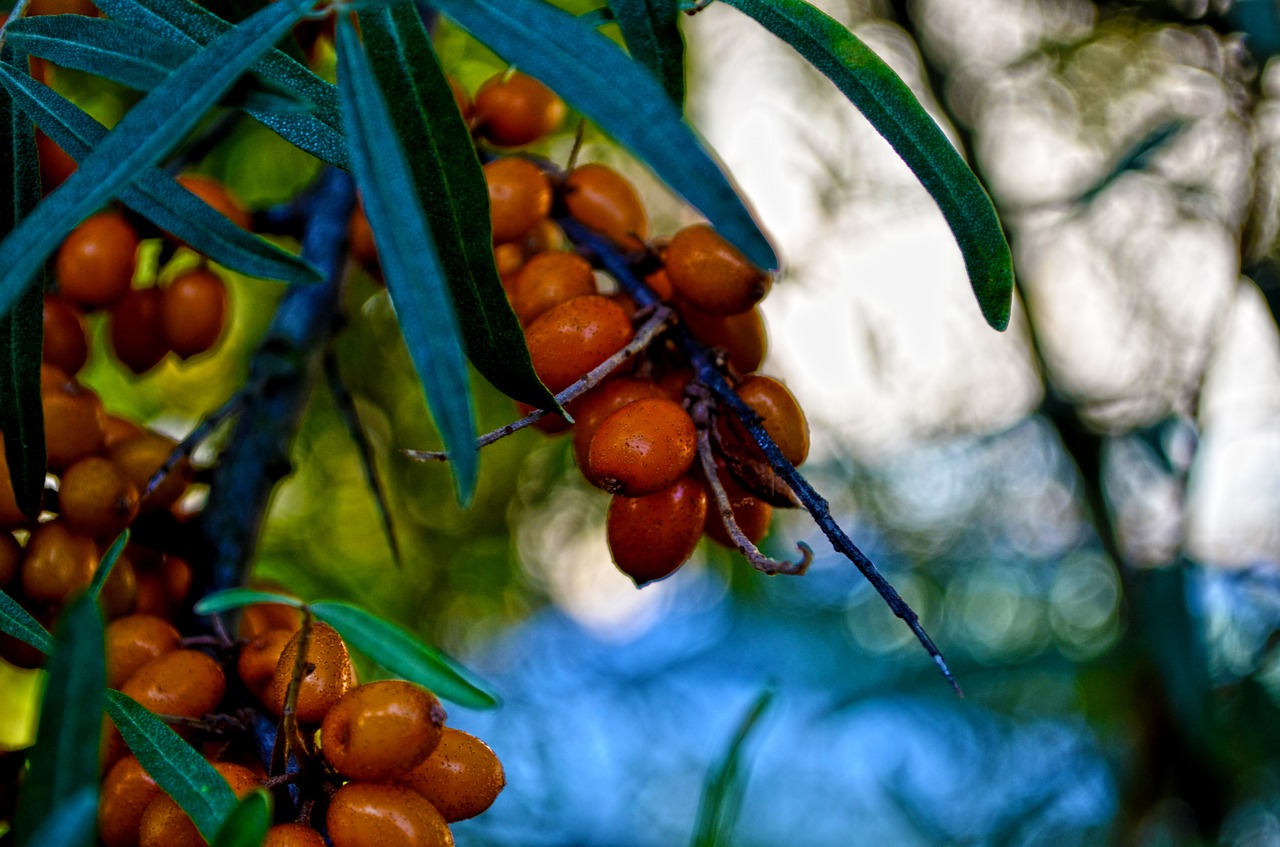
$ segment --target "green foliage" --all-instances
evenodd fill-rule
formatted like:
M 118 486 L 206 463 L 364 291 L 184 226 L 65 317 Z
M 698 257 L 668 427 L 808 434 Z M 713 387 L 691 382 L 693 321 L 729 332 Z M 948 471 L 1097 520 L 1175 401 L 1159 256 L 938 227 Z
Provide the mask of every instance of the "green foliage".
M 661 83 L 674 103 L 683 108 L 685 93 L 684 45 L 678 24 L 680 13 L 680 0 L 609 0 L 608 7 L 621 30 L 628 49 L 632 57 L 649 69 Z
M 732 830 L 740 812 L 745 785 L 744 759 L 746 746 L 774 697 L 767 689 L 759 695 L 744 714 L 720 762 L 708 774 L 704 785 L 691 847 L 713 847 L 730 843 Z
M 53 638 L 39 622 L 7 593 L 0 591 L 0 630 L 9 635 L 41 651 L 50 656 L 55 648 Z
M 272 822 L 272 804 L 271 795 L 264 790 L 258 789 L 247 794 L 235 807 L 218 832 L 212 843 L 212 847 L 260 847 Z
M 212 615 L 256 604 L 280 604 L 300 608 L 305 605 L 295 598 L 275 593 L 241 588 L 234 588 L 204 597 L 195 604 L 194 611 L 200 615 Z
M 97 569 L 94 574 L 93 580 L 86 595 L 95 599 L 99 597 L 103 587 L 111 574 L 130 538 L 131 534 L 130 529 L 126 529 L 114 541 L 100 559 Z
M 26 842 L 35 845 L 75 845 L 91 843 L 95 832 L 98 796 L 97 785 L 80 790 L 64 799 L 51 810 Z

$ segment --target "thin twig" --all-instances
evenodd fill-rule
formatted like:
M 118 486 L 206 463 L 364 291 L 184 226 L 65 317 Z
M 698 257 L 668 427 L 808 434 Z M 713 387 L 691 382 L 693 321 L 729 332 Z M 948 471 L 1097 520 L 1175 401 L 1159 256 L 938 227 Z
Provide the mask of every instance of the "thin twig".
M 307 757 L 307 751 L 299 733 L 296 716 L 297 702 L 302 680 L 309 673 L 307 657 L 313 628 L 313 620 L 310 610 L 304 606 L 302 610 L 303 616 L 295 658 L 289 684 L 286 690 L 281 719 L 281 728 L 284 739 L 283 756 L 285 763 L 290 759 L 291 747 L 296 746 L 296 758 L 300 763 Z
M 244 389 L 238 391 L 219 408 L 207 416 L 194 430 L 178 443 L 163 464 L 151 477 L 143 494 L 144 498 L 152 494 L 180 462 L 189 458 L 201 444 L 224 422 L 240 409 L 249 390 L 262 387 L 246 385 Z

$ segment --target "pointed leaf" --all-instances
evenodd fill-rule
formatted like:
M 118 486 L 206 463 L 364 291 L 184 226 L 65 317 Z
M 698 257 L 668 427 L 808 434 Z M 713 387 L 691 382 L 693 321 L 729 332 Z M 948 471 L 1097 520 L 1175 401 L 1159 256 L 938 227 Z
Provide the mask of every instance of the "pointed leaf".
M 353 605 L 335 601 L 322 601 L 308 605 L 316 618 L 333 626 L 348 644 L 396 676 L 429 688 L 441 698 L 472 709 L 491 709 L 500 705 L 500 700 L 489 687 L 456 661 L 428 646 L 414 635 L 398 625 L 379 618 Z
M 674 103 L 683 108 L 685 94 L 684 43 L 678 24 L 680 13 L 680 0 L 608 0 L 608 5 L 621 30 L 628 49 L 633 57 L 648 68 L 661 83 Z
M 106 707 L 108 715 L 141 765 L 163 790 L 172 797 L 189 816 L 206 839 L 212 839 L 238 803 L 236 797 L 226 782 L 205 758 L 153 713 L 126 695 L 114 690 L 108 690 Z
M 30 758 L 30 770 L 23 784 L 15 823 L 20 845 L 40 845 L 31 838 L 40 826 L 54 814 L 60 805 L 86 789 L 96 792 L 99 775 L 99 753 L 106 674 L 104 623 L 95 598 L 83 595 L 63 612 L 57 643 L 48 664 L 48 677 L 43 696 L 36 742 Z M 80 839 L 79 844 L 91 844 L 91 839 Z
M 542 81 L 648 165 L 668 185 L 701 212 L 718 231 L 758 266 L 772 270 L 779 266 L 776 254 L 731 183 L 685 121 L 656 78 L 590 25 L 542 0 L 439 0 L 433 4 L 510 63 Z
M 731 833 L 741 807 L 742 795 L 745 787 L 742 783 L 742 762 L 745 746 L 772 700 L 772 693 L 767 690 L 762 692 L 747 710 L 739 724 L 734 736 L 717 767 L 708 772 L 704 785 L 691 847 L 711 847 L 732 843 Z
M 91 585 L 88 591 L 88 595 L 96 599 L 100 594 L 102 589 L 115 566 L 123 550 L 128 543 L 131 533 L 127 527 L 110 546 L 100 560 Z
M 57 805 L 38 827 L 27 843 L 38 845 L 69 845 L 93 843 L 97 818 L 98 793 L 96 785 L 77 792 Z
M 723 0 L 753 18 L 791 46 L 833 82 L 887 140 L 937 202 L 961 249 L 971 284 L 983 314 L 991 326 L 1002 331 L 1009 322 L 1014 277 L 1011 254 L 991 200 L 972 171 L 906 85 L 883 60 L 841 24 L 803 0 Z
M 244 797 L 236 806 L 219 831 L 211 847 L 260 847 L 272 823 L 272 804 L 270 795 L 264 789 L 255 789 Z
M 378 86 L 349 18 L 340 14 L 338 21 L 339 89 L 355 178 L 379 253 L 387 285 L 407 347 L 425 391 L 428 404 L 448 452 L 458 499 L 467 503 L 474 492 L 478 458 L 474 441 L 475 429 L 468 378 L 456 317 L 445 288 L 444 269 L 414 188 L 411 168 L 388 112 L 386 99 Z
M 0 591 L 0 631 L 5 633 L 43 652 L 46 656 L 52 654 L 54 647 L 53 639 L 46 629 L 16 601 L 5 592 Z
M 304 604 L 295 598 L 275 593 L 243 588 L 233 588 L 217 592 L 205 597 L 195 604 L 194 610 L 197 615 L 212 615 L 257 604 L 276 604 L 302 608 Z

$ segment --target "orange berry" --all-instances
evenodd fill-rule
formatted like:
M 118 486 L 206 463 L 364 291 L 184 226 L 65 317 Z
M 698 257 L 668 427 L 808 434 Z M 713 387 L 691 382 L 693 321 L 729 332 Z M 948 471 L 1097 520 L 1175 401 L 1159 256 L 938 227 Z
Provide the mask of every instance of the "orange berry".
M 242 647 L 237 664 L 237 672 L 245 686 L 260 700 L 265 702 L 269 696 L 275 673 L 281 654 L 296 630 L 288 629 L 271 629 L 259 634 Z
M 42 190 L 47 195 L 63 183 L 70 174 L 76 170 L 77 162 L 42 131 L 36 130 L 36 146 L 40 163 Z
M 33 603 L 58 606 L 63 606 L 74 593 L 88 588 L 98 564 L 98 550 L 92 540 L 72 531 L 63 520 L 55 520 L 40 525 L 33 531 L 26 545 L 22 568 L 22 584 L 25 597 Z
M 475 817 L 490 807 L 506 784 L 504 771 L 498 757 L 483 741 L 463 731 L 444 726 L 438 746 L 423 763 L 401 779 L 401 783 L 425 797 L 450 823 Z
M 794 397 L 782 383 L 768 376 L 753 373 L 740 382 L 736 390 L 741 399 L 761 417 L 765 430 L 791 464 L 799 467 L 807 457 L 810 444 L 809 427 L 803 411 Z M 721 427 L 722 439 L 730 446 L 739 445 L 755 458 L 763 460 L 763 453 L 736 417 L 726 410 L 720 416 L 720 423 L 727 422 L 727 427 Z
M 238 629 L 239 636 L 244 639 L 253 639 L 273 629 L 287 630 L 290 634 L 297 632 L 302 624 L 302 614 L 299 609 L 289 605 L 273 604 L 257 604 L 244 608 L 241 613 Z M 276 586 L 257 586 L 263 590 L 276 590 Z
M 158 572 L 143 572 L 136 575 L 137 585 L 134 612 L 138 614 L 146 614 L 168 619 L 173 618 L 176 612 L 176 603 L 170 599 L 162 578 Z
M 526 255 L 532 256 L 538 253 L 553 251 L 564 251 L 571 248 L 562 229 L 554 220 L 549 218 L 539 221 L 519 244 Z
M 59 293 L 70 302 L 87 311 L 105 307 L 117 302 L 130 290 L 136 266 L 136 253 L 139 241 L 136 231 L 119 212 L 103 212 L 85 219 L 64 241 L 56 254 L 55 269 Z
M 99 11 L 95 5 L 88 0 L 32 0 L 28 7 L 27 16 L 40 15 L 73 14 L 95 17 L 99 16 Z
M 416 792 L 402 786 L 350 781 L 332 797 L 326 819 L 328 834 L 334 847 L 451 847 L 454 843 L 451 833 L 441 813 L 426 799 Z
M 361 203 L 357 203 L 353 209 L 348 224 L 348 233 L 350 253 L 353 259 L 366 268 L 374 268 L 378 266 L 378 255 L 371 228 Z
M 144 430 L 111 446 L 108 450 L 108 457 L 133 484 L 140 493 L 145 491 L 152 477 L 167 461 L 177 446 L 177 442 L 159 433 Z M 168 508 L 182 496 L 193 478 L 194 472 L 189 459 L 184 457 L 173 468 L 160 484 L 150 494 L 143 497 L 141 503 L 141 512 Z
M 573 430 L 573 448 L 578 467 L 588 481 L 596 484 L 589 468 L 589 451 L 591 442 L 601 423 L 614 412 L 637 400 L 664 397 L 662 391 L 652 380 L 632 377 L 615 377 L 601 383 L 573 402 L 568 410 L 574 419 Z
M 313 624 L 305 661 L 315 667 L 302 678 L 297 699 L 296 717 L 302 723 L 320 723 L 331 707 L 354 685 L 354 673 L 345 644 L 338 633 L 328 624 L 318 622 Z M 287 691 L 293 672 L 302 632 L 293 635 L 281 653 L 273 679 L 267 706 L 278 716 L 283 712 Z
M 623 348 L 634 336 L 632 325 L 625 311 L 615 302 L 598 294 L 573 299 L 552 308 L 533 321 L 526 329 L 526 339 L 535 371 L 552 393 L 559 393 Z
M 112 621 L 106 628 L 107 686 L 111 688 L 120 689 L 132 675 L 149 662 L 161 656 L 179 649 L 181 645 L 181 636 L 174 626 L 162 618 L 146 614 L 134 614 Z M 125 562 L 117 562 L 116 569 L 120 568 Z
M 178 176 L 177 182 L 242 229 L 251 229 L 252 217 L 242 202 L 230 189 L 217 179 L 205 175 L 189 173 Z
M 696 308 L 712 314 L 729 315 L 747 311 L 764 297 L 771 285 L 771 277 L 748 261 L 741 253 L 707 225 L 699 224 L 682 229 L 670 241 L 663 255 L 666 273 L 676 292 Z
M 371 781 L 386 781 L 398 778 L 419 765 L 437 746 L 446 714 L 438 699 L 424 688 L 402 680 L 387 680 L 362 685 L 348 691 L 325 715 L 321 729 L 321 747 L 326 760 L 340 773 L 350 778 Z
M 669 300 L 673 298 L 674 294 L 674 290 L 664 268 L 660 268 L 646 276 L 645 281 L 658 297 L 660 300 Z
M 717 462 L 717 476 L 728 497 L 735 522 L 751 543 L 758 543 L 767 534 L 772 518 L 773 508 L 761 499 L 746 491 L 734 481 L 721 464 Z M 719 509 L 714 497 L 708 493 L 708 505 L 705 534 L 719 544 L 730 549 L 736 549 L 737 545 L 731 539 L 720 515 Z
M 514 280 L 525 260 L 525 255 L 522 247 L 515 243 L 495 244 L 494 251 L 495 265 L 504 288 L 510 298 L 514 288 Z
M 121 558 L 115 565 L 106 580 L 100 593 L 99 602 L 105 616 L 109 621 L 131 613 L 136 603 L 137 591 L 137 576 L 132 564 L 127 558 Z
M 512 307 L 521 323 L 526 325 L 551 308 L 576 297 L 598 294 L 592 267 L 586 259 L 575 253 L 564 251 L 549 251 L 533 255 L 520 269 L 513 280 Z
M 140 289 L 132 289 L 112 308 L 110 318 L 110 339 L 112 348 L 117 358 L 135 374 L 142 374 L 150 370 L 160 363 L 171 348 L 163 330 L 162 311 L 163 294 L 159 288 L 151 287 Z
M 192 571 L 191 566 L 184 558 L 171 554 L 165 554 L 160 565 L 160 574 L 163 586 L 169 599 L 176 604 L 181 604 L 188 596 L 192 581 Z
M 599 232 L 626 250 L 641 251 L 648 236 L 648 219 L 646 210 L 633 184 L 615 170 L 601 164 L 588 164 L 576 168 L 567 175 L 563 184 L 563 199 L 569 214 L 587 226 Z
M 663 397 L 636 401 L 609 415 L 599 426 L 589 448 L 589 465 L 592 479 L 608 492 L 629 497 L 637 497 L 658 492 L 673 485 L 691 469 L 697 450 L 697 432 L 691 417 L 679 404 Z
M 680 309 L 680 319 L 693 335 L 707 347 L 718 348 L 724 351 L 731 366 L 739 373 L 750 373 L 759 368 L 764 359 L 767 348 L 767 338 L 762 315 L 758 307 L 733 315 L 711 315 L 684 304 Z
M 43 313 L 43 360 L 71 375 L 82 369 L 88 358 L 88 342 L 83 317 L 79 311 L 59 296 L 46 294 L 44 298 Z
M 58 380 L 52 371 L 49 385 L 42 384 L 42 398 L 48 466 L 56 470 L 65 468 L 84 457 L 99 452 L 105 440 L 105 411 L 97 394 L 91 390 L 68 378 Z
M 558 96 L 538 80 L 517 72 L 508 74 L 497 74 L 485 82 L 476 93 L 473 112 L 478 132 L 495 145 L 509 147 L 529 144 L 556 130 L 564 120 L 567 110 Z
M 546 176 L 539 167 L 527 159 L 511 157 L 494 160 L 483 166 L 488 192 L 493 239 L 496 244 L 515 241 L 525 236 L 551 212 L 552 189 Z
M 89 456 L 74 463 L 62 474 L 59 493 L 59 505 L 63 516 L 71 528 L 83 534 L 97 538 L 114 538 L 137 517 L 139 506 L 139 493 L 137 487 L 110 460 L 95 456 Z
M 269 828 L 261 847 L 327 847 L 324 839 L 317 831 L 301 824 L 293 823 L 275 824 Z
M 23 548 L 10 532 L 0 530 L 0 589 L 4 588 L 16 578 L 20 571 L 23 554 Z
M 188 816 L 172 798 L 162 793 L 151 801 L 144 811 L 140 824 L 139 847 L 207 847 L 207 843 Z M 227 762 L 214 762 L 213 767 L 228 783 L 237 798 L 242 798 L 260 784 L 258 776 L 246 767 Z
M 636 497 L 612 497 L 606 520 L 607 542 L 616 566 L 640 587 L 669 575 L 679 568 L 692 554 L 703 532 L 707 515 L 707 495 L 704 484 L 686 475 L 670 487 L 646 496 Z
M 19 508 L 16 499 L 16 494 L 12 486 L 9 469 L 4 449 L 3 436 L 0 434 L 0 527 L 12 529 L 24 526 L 31 521 Z
M 98 835 L 107 847 L 136 847 L 139 841 L 142 817 L 150 802 L 161 794 L 161 789 L 133 755 L 127 755 L 112 766 L 103 781 L 98 808 Z
M 104 447 L 109 450 L 121 442 L 142 432 L 142 428 L 135 423 L 125 418 L 108 413 L 105 418 L 104 433 Z
M 466 88 L 458 80 L 451 76 L 446 77 L 456 105 L 464 120 L 464 121 L 470 121 L 474 108 L 469 94 Z
M 214 711 L 223 698 L 226 688 L 225 675 L 220 664 L 204 653 L 192 650 L 175 650 L 161 655 L 145 663 L 129 677 L 120 690 L 153 712 L 192 718 L 199 718 Z
M 162 290 L 161 309 L 161 322 L 164 338 L 176 354 L 184 360 L 212 349 L 221 336 L 225 325 L 227 308 L 227 289 L 221 278 L 208 269 L 201 268 L 182 274 Z

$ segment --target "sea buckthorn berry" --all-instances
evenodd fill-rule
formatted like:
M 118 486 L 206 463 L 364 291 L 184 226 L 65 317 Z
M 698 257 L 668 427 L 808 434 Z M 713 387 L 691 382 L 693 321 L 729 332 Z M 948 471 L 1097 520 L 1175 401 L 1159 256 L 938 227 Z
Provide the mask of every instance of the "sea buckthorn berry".
M 348 691 L 325 715 L 321 729 L 321 747 L 326 760 L 340 773 L 350 778 L 376 782 L 396 779 L 419 765 L 437 746 L 446 714 L 438 699 L 424 688 L 402 680 L 387 680 L 362 685 Z
M 118 359 L 136 375 L 148 372 L 162 361 L 171 348 L 165 336 L 162 317 L 163 294 L 159 288 L 149 287 L 129 291 L 111 310 L 109 335 L 112 349 Z
M 803 411 L 794 397 L 782 383 L 768 376 L 753 374 L 741 381 L 737 387 L 737 393 L 762 419 L 765 430 L 791 464 L 797 466 L 803 463 L 809 453 L 810 437 L 808 424 Z M 725 411 L 720 416 L 721 423 L 727 420 L 730 436 L 746 448 L 751 455 L 763 460 L 763 454 L 743 426 L 731 412 Z M 728 433 L 722 428 L 722 437 Z
M 30 521 L 18 506 L 15 493 L 12 485 L 2 437 L 0 435 L 0 527 L 12 529 L 26 525 Z
M 707 225 L 699 224 L 682 229 L 670 241 L 663 255 L 666 274 L 678 295 L 696 308 L 712 314 L 729 315 L 747 311 L 764 297 L 771 285 L 771 276 L 750 263 L 739 251 Z
M 348 782 L 332 797 L 326 819 L 328 834 L 334 847 L 451 847 L 455 843 L 443 816 L 429 801 L 416 792 L 402 786 L 362 782 Z
M 66 179 L 77 167 L 77 162 L 42 131 L 36 130 L 36 147 L 40 163 L 42 191 L 47 195 L 63 183 Z
M 59 492 L 59 505 L 63 516 L 72 529 L 94 538 L 113 538 L 132 522 L 139 510 L 139 492 L 133 482 L 110 460 L 95 456 L 89 456 L 74 463 L 62 474 Z
M 177 610 L 177 605 L 169 596 L 161 576 L 158 572 L 151 571 L 136 573 L 136 597 L 134 609 L 134 613 L 152 615 L 167 619 L 173 618 Z
M 560 226 L 552 219 L 547 218 L 539 221 L 520 243 L 525 255 L 532 256 L 539 253 L 551 251 L 564 251 L 570 249 L 569 242 Z
M 758 307 L 733 315 L 710 315 L 684 304 L 680 311 L 681 320 L 693 335 L 706 346 L 722 349 L 727 356 L 729 364 L 739 373 L 748 374 L 758 369 L 763 362 L 767 348 L 767 337 L 762 316 Z
M 121 557 L 114 566 L 103 585 L 99 597 L 99 602 L 104 615 L 109 621 L 131 613 L 136 605 L 137 591 L 137 576 L 132 564 L 128 559 Z
M 73 593 L 88 588 L 98 563 L 97 547 L 90 538 L 74 533 L 63 520 L 55 520 L 40 525 L 33 531 L 26 545 L 22 567 L 22 584 L 25 597 L 33 603 L 57 606 L 63 606 Z
M 249 606 L 242 610 L 238 628 L 239 636 L 244 639 L 253 639 L 273 629 L 287 630 L 291 635 L 299 630 L 302 624 L 302 613 L 300 609 L 284 604 L 268 603 Z M 275 586 L 256 586 L 262 590 L 276 590 Z
M 475 94 L 473 114 L 478 132 L 495 145 L 509 147 L 529 144 L 556 130 L 563 121 L 567 110 L 562 100 L 543 83 L 529 76 L 517 72 L 496 75 L 487 80 Z
M 679 404 L 664 398 L 638 400 L 623 407 L 603 420 L 592 439 L 589 450 L 589 465 L 591 477 L 598 485 L 611 493 L 631 497 L 653 494 L 672 485 L 690 470 L 697 453 L 697 432 L 691 417 Z
M 351 255 L 359 264 L 367 268 L 373 268 L 378 266 L 378 255 L 371 228 L 361 203 L 357 203 L 353 209 L 348 224 L 348 236 Z
M 635 335 L 629 318 L 621 306 L 604 296 L 592 295 L 575 298 L 550 309 L 532 322 L 526 329 L 526 339 L 535 372 L 553 393 L 559 393 L 623 348 Z
M 120 689 L 133 674 L 149 662 L 161 656 L 179 649 L 181 645 L 181 637 L 175 626 L 163 619 L 149 614 L 134 614 L 112 621 L 106 628 L 107 686 L 113 688 Z M 117 569 L 126 562 L 121 561 L 116 564 Z
M 446 78 L 456 105 L 465 122 L 471 119 L 474 108 L 470 95 L 465 87 L 458 80 L 451 76 L 447 76 Z
M 192 718 L 199 718 L 214 711 L 225 694 L 226 684 L 225 675 L 220 664 L 204 653 L 192 650 L 176 650 L 161 655 L 145 664 L 131 675 L 120 690 L 154 712 Z
M 48 466 L 56 470 L 66 468 L 81 458 L 99 452 L 105 440 L 105 411 L 98 395 L 90 389 L 68 378 L 53 381 L 47 386 L 43 384 L 44 375 L 42 371 L 42 398 Z
M 145 430 L 108 448 L 108 457 L 137 488 L 140 493 L 145 491 L 152 477 L 167 461 L 177 446 L 176 441 L 156 432 Z M 167 508 L 180 498 L 192 480 L 194 471 L 188 458 L 184 457 L 179 460 L 155 489 L 141 498 L 141 512 Z
M 28 7 L 27 16 L 41 15 L 72 14 L 94 17 L 99 16 L 99 11 L 95 5 L 87 0 L 32 0 Z
M 98 309 L 115 303 L 130 290 L 136 266 L 136 253 L 139 241 L 136 231 L 119 212 L 104 212 L 89 217 L 67 236 L 56 255 L 55 270 L 59 293 L 72 303 L 86 310 Z
M 487 184 L 493 240 L 497 244 L 516 241 L 528 234 L 540 221 L 546 218 L 551 209 L 552 191 L 547 177 L 538 166 L 526 159 L 512 157 L 494 160 L 484 165 L 483 170 Z
M 162 793 L 151 801 L 144 811 L 140 824 L 139 847 L 207 847 L 207 842 L 201 835 L 189 817 L 169 795 Z M 237 798 L 242 798 L 260 784 L 259 777 L 246 767 L 228 762 L 214 762 L 213 767 L 227 782 Z
M 279 659 L 284 649 L 296 630 L 286 629 L 271 629 L 259 634 L 243 646 L 240 652 L 237 664 L 237 672 L 244 685 L 260 700 L 264 702 L 268 699 Z
M 497 244 L 494 248 L 495 265 L 504 288 L 510 298 L 514 288 L 514 282 L 517 274 L 526 259 L 523 248 L 515 243 Z
M 166 553 L 162 558 L 159 573 L 167 596 L 175 603 L 180 604 L 186 599 L 190 591 L 193 575 L 190 563 L 180 556 Z
M 161 309 L 161 323 L 164 337 L 174 352 L 183 360 L 210 350 L 221 337 L 226 320 L 227 304 L 227 289 L 221 278 L 210 270 L 201 268 L 186 273 L 178 277 L 162 290 Z
M 474 817 L 488 809 L 505 786 L 505 776 L 501 763 L 490 747 L 478 738 L 460 730 L 444 727 L 438 746 L 424 762 L 399 781 L 429 800 L 449 823 Z
M 601 423 L 614 412 L 637 400 L 664 397 L 662 391 L 652 380 L 632 377 L 615 377 L 600 384 L 571 403 L 568 410 L 574 419 L 573 430 L 573 448 L 578 467 L 585 477 L 595 485 L 589 466 L 589 451 L 591 442 Z
M 4 588 L 19 575 L 23 555 L 23 548 L 10 532 L 0 530 L 0 589 Z
M 293 823 L 275 824 L 269 828 L 261 847 L 327 847 L 324 839 L 317 831 L 301 824 Z
M 569 214 L 588 227 L 599 232 L 626 250 L 637 251 L 644 249 L 644 243 L 648 236 L 648 218 L 646 210 L 633 184 L 612 168 L 599 164 L 588 164 L 576 168 L 567 175 L 563 184 L 563 199 Z
M 575 253 L 564 251 L 550 251 L 535 254 L 520 268 L 513 282 L 512 307 L 522 325 L 527 325 L 553 307 L 577 297 L 598 294 L 592 267 L 586 259 Z
M 88 355 L 88 341 L 82 314 L 61 297 L 45 294 L 43 308 L 43 360 L 54 365 L 70 375 L 78 372 L 86 363 Z
M 199 174 L 184 174 L 177 177 L 177 182 L 242 229 L 251 229 L 252 217 L 242 202 L 230 189 L 217 179 Z
M 103 781 L 98 808 L 98 835 L 107 847 L 136 847 L 139 841 L 142 817 L 150 802 L 161 794 L 161 789 L 133 755 L 127 755 L 112 766 Z
M 331 707 L 354 685 L 354 673 L 346 646 L 339 634 L 328 624 L 318 622 L 313 625 L 305 661 L 315 667 L 302 678 L 297 700 L 296 717 L 302 723 L 320 723 Z M 293 672 L 301 634 L 300 630 L 290 640 L 282 652 L 273 677 L 269 701 L 265 704 L 278 716 L 282 714 L 287 691 Z
M 674 296 L 674 289 L 664 268 L 659 269 L 647 275 L 644 280 L 654 292 L 661 300 L 671 300 Z
M 753 544 L 759 542 L 767 533 L 772 519 L 773 509 L 768 503 L 746 491 L 731 478 L 727 471 L 718 464 L 717 476 L 724 489 L 729 500 L 734 520 L 743 533 Z M 706 525 L 704 531 L 707 536 L 719 544 L 730 549 L 738 549 L 726 530 L 714 497 L 709 494 Z
M 670 487 L 650 495 L 638 497 L 613 497 L 607 514 L 606 536 L 614 563 L 640 587 L 652 581 L 662 579 L 677 570 L 692 554 L 704 530 L 707 514 L 707 496 L 704 484 L 686 475 Z
M 108 413 L 105 418 L 104 433 L 104 446 L 108 451 L 125 440 L 139 434 L 143 431 L 139 425 L 125 418 Z

